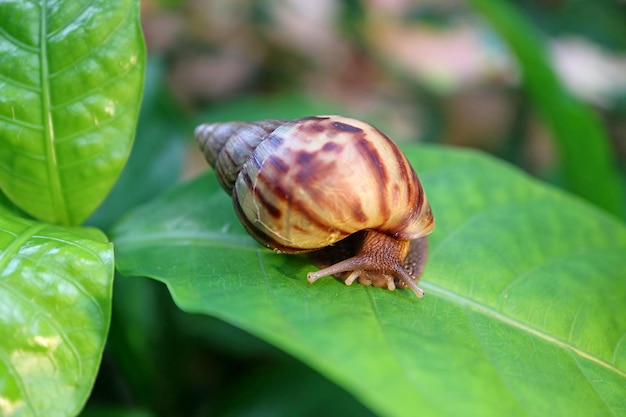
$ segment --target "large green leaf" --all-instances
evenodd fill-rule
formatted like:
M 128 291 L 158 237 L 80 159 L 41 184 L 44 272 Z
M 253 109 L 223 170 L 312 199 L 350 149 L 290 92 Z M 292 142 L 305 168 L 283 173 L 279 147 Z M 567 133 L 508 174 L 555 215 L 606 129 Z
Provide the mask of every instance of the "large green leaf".
M 107 194 L 121 171 L 130 151 L 141 97 L 145 51 L 139 23 L 139 4 L 138 0 L 45 1 L 21 0 L 0 2 L 0 128 L 0 189 L 20 208 L 39 219 L 60 224 L 79 224 L 90 215 Z
M 69 416 L 76 415 L 88 397 L 97 373 L 109 326 L 111 310 L 110 304 L 113 278 L 113 248 L 103 234 L 95 229 L 53 226 L 7 215 L 0 217 L 0 416 Z
M 576 198 L 542 184 L 503 163 L 473 152 L 415 146 L 406 153 L 422 178 L 438 224 L 430 240 L 432 252 L 421 284 L 427 295 L 421 300 L 405 290 L 390 291 L 356 285 L 350 287 L 330 278 L 309 285 L 304 276 L 312 267 L 305 256 L 281 255 L 262 248 L 248 237 L 233 213 L 228 196 L 219 188 L 211 172 L 134 211 L 113 229 L 120 273 L 153 277 L 167 284 L 177 304 L 184 310 L 217 316 L 279 346 L 342 385 L 382 416 L 500 416 L 504 415 L 597 416 L 626 416 L 626 316 L 623 309 L 626 298 L 626 226 L 619 221 Z

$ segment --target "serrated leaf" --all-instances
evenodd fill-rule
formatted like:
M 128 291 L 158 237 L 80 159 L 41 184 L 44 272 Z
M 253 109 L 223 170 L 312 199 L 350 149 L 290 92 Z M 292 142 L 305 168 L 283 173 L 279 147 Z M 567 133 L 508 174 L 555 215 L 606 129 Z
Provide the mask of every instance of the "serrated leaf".
M 83 2 L 56 0 L 45 1 L 0 1 L 0 156 L 0 189 L 20 208 L 36 218 L 55 223 L 79 224 L 91 214 L 110 190 L 122 169 L 130 151 L 141 97 L 145 52 L 139 21 L 139 2 L 135 0 L 94 0 Z
M 96 376 L 110 323 L 113 271 L 113 247 L 97 229 L 60 227 L 9 216 L 1 216 L 0 224 L 0 416 L 75 416 L 86 401 Z
M 121 274 L 148 276 L 166 282 L 177 304 L 184 310 L 217 316 L 275 344 L 331 378 L 381 415 L 392 416 L 532 416 L 626 416 L 626 315 L 622 314 L 626 297 L 626 227 L 614 218 L 573 197 L 539 183 L 511 167 L 481 154 L 440 148 L 414 147 L 406 152 L 425 186 L 438 226 L 430 238 L 430 257 L 421 284 L 427 294 L 421 301 L 407 291 L 345 285 L 331 278 L 309 285 L 304 275 L 313 268 L 305 256 L 281 255 L 262 248 L 248 237 L 233 213 L 229 197 L 219 188 L 212 173 L 199 177 L 132 213 L 114 229 L 118 266 Z

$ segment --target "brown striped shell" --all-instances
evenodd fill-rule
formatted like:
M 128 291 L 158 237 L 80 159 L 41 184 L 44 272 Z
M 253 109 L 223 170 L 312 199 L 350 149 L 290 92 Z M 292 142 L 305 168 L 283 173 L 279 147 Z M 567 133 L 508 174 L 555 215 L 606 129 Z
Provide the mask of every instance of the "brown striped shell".
M 376 246 L 389 239 L 393 247 L 392 253 L 369 249 L 372 254 L 364 267 L 355 274 L 355 270 L 335 271 L 327 268 L 320 273 L 336 274 L 350 283 L 358 278 L 361 283 L 389 287 L 410 287 L 417 292 L 415 283 L 419 277 L 425 258 L 425 241 L 420 244 L 420 255 L 407 255 L 412 242 L 429 234 L 435 228 L 432 213 L 420 181 L 403 153 L 386 135 L 365 122 L 340 116 L 316 116 L 289 121 L 267 120 L 251 123 L 242 122 L 207 124 L 196 127 L 195 135 L 207 160 L 214 168 L 221 184 L 232 196 L 238 216 L 247 229 L 259 242 L 277 251 L 290 253 L 332 250 L 336 255 L 324 255 L 333 261 L 317 260 L 318 264 L 326 266 L 341 264 L 343 250 L 346 257 L 353 258 L 376 236 Z M 414 285 L 401 278 L 393 267 L 376 265 L 387 261 L 371 257 L 398 257 L 401 268 L 407 271 Z M 319 279 L 318 273 L 310 273 L 309 280 Z

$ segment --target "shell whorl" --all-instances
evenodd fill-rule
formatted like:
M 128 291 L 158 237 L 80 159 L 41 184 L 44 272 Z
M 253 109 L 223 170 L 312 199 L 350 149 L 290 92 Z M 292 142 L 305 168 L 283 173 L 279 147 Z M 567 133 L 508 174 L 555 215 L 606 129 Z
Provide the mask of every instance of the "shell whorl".
M 218 180 L 224 189 L 231 195 L 234 183 L 243 165 L 258 145 L 270 133 L 286 121 L 278 119 L 269 119 L 255 122 L 235 122 L 203 124 L 195 129 L 194 135 L 208 163 L 215 169 Z
M 207 160 L 215 169 L 220 183 L 231 194 L 239 218 L 253 236 L 268 247 L 285 252 L 298 252 L 315 250 L 335 243 L 360 230 L 372 229 L 401 240 L 413 240 L 428 234 L 435 228 L 432 214 L 424 192 L 415 172 L 404 155 L 386 135 L 367 123 L 339 116 L 316 116 L 291 121 L 267 120 L 251 123 L 238 122 L 198 126 L 195 133 Z

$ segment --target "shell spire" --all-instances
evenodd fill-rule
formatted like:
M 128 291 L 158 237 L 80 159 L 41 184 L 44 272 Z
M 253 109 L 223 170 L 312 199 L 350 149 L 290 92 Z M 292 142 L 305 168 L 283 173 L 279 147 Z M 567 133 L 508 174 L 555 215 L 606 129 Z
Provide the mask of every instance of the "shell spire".
M 208 163 L 215 169 L 217 177 L 221 185 L 231 195 L 234 183 L 243 165 L 256 148 L 267 136 L 279 126 L 286 122 L 280 119 L 268 119 L 255 122 L 234 122 L 203 124 L 198 126 L 194 131 L 194 135 Z

